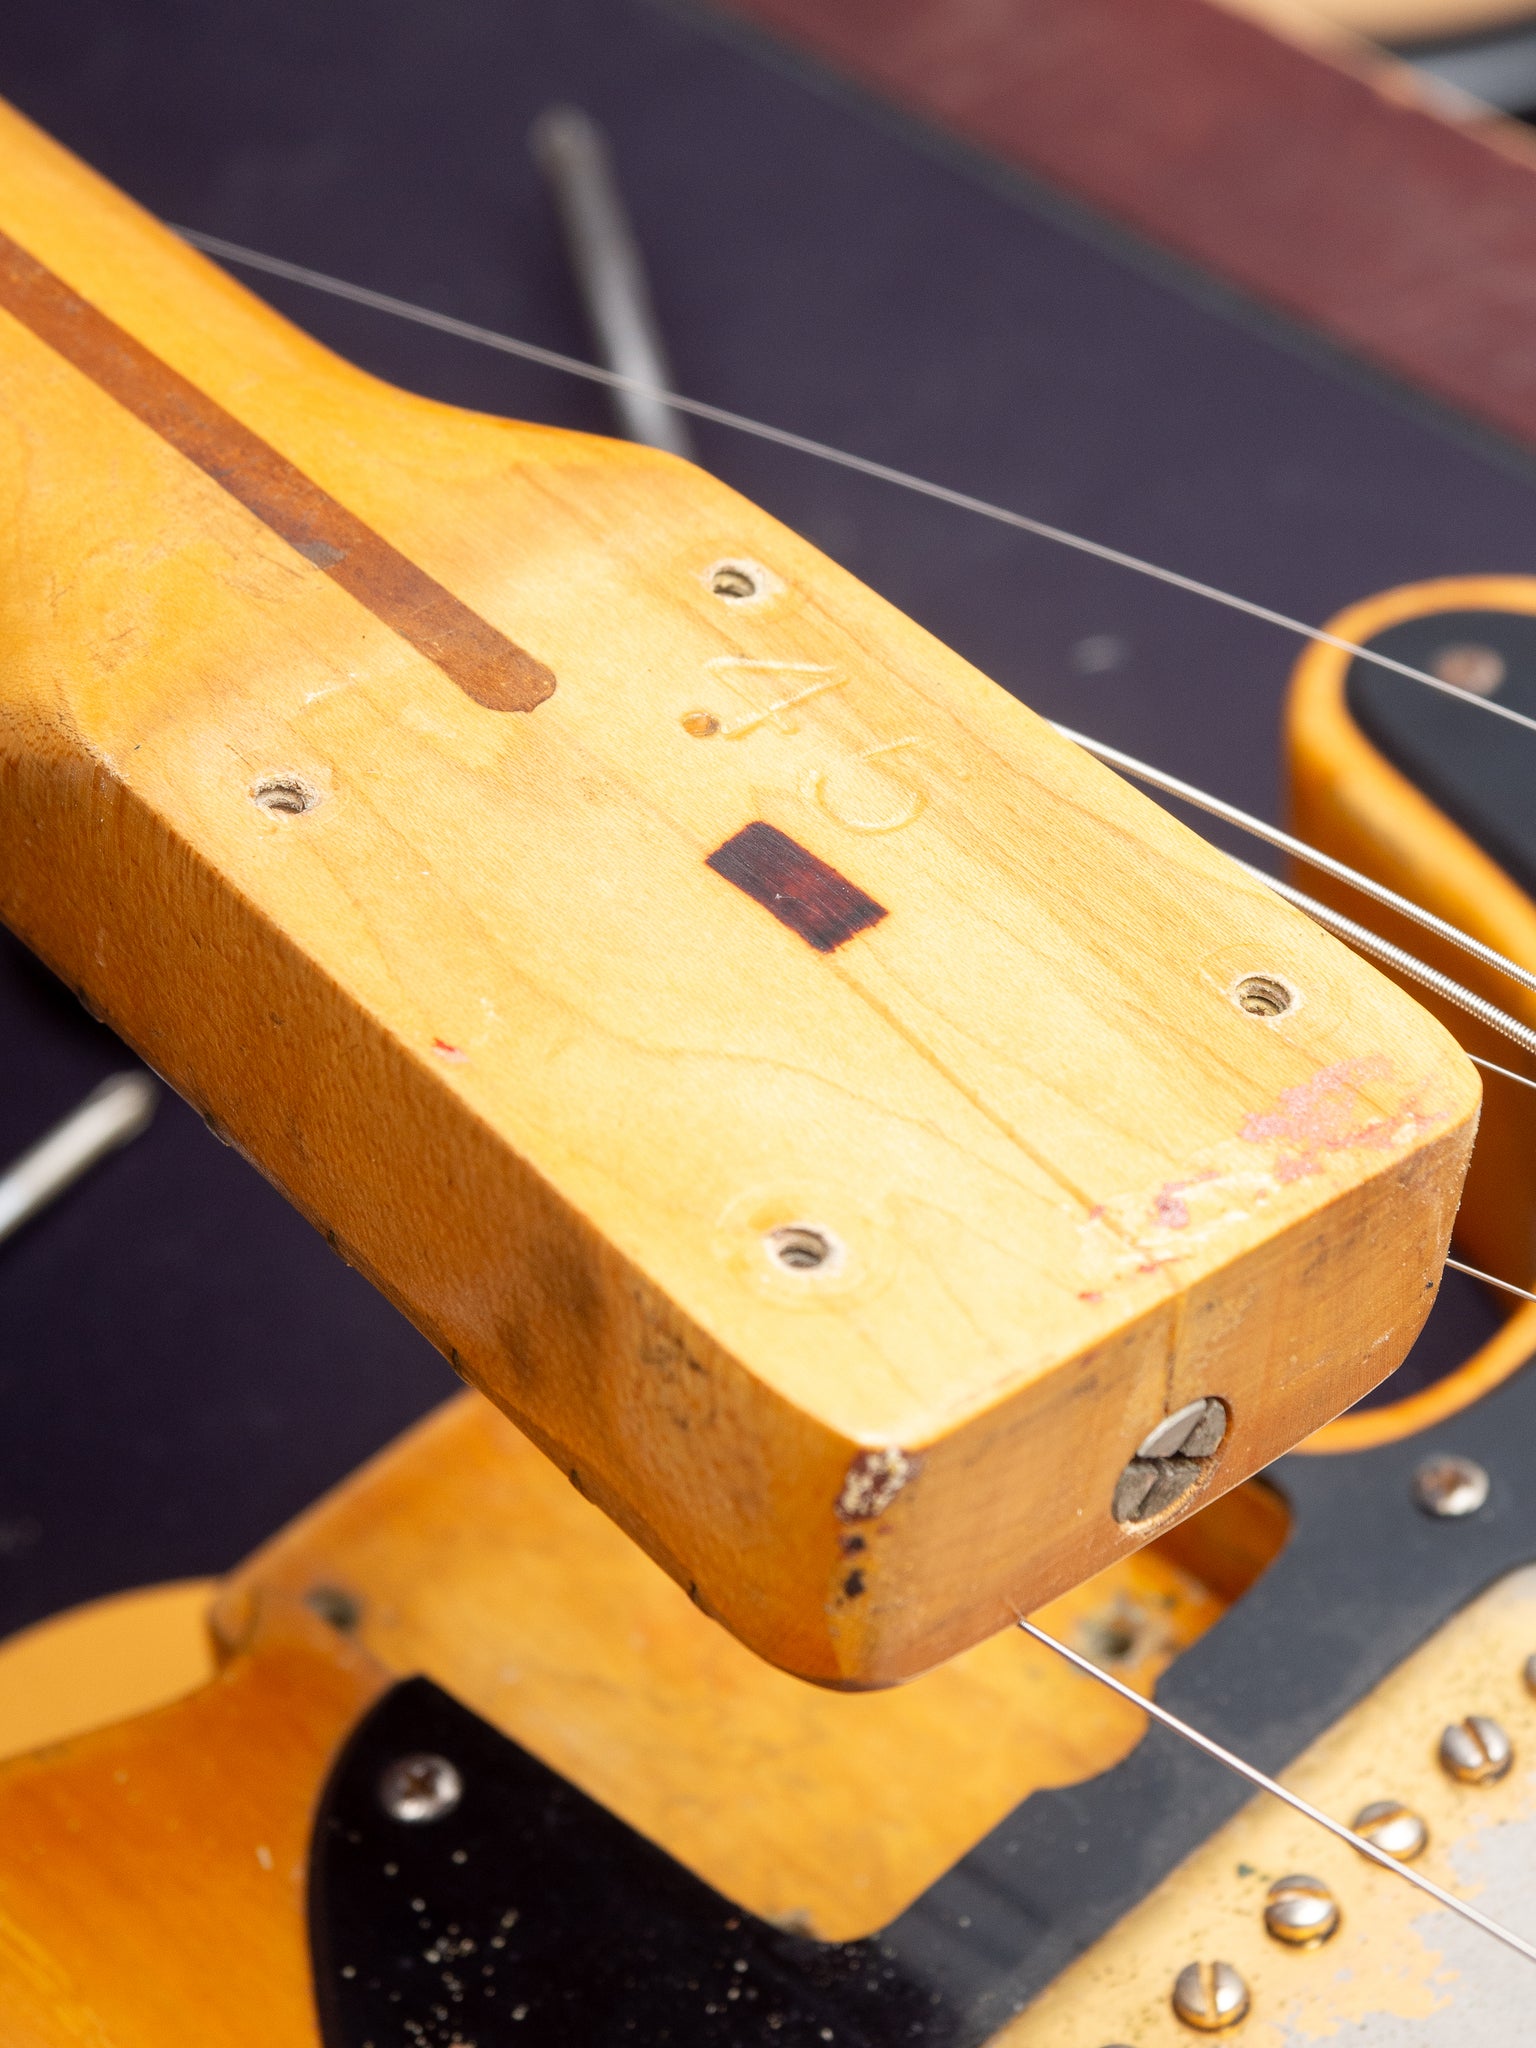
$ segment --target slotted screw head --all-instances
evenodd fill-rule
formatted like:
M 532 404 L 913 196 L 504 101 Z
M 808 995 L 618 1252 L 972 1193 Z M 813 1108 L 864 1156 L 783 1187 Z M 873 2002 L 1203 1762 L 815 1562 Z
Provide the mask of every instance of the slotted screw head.
M 1438 1753 L 1440 1762 L 1447 1774 L 1461 1783 L 1478 1785 L 1496 1782 L 1508 1773 L 1513 1761 L 1513 1750 L 1508 1736 L 1498 1723 L 1481 1714 L 1470 1714 L 1459 1722 L 1447 1726 L 1441 1736 Z
M 1219 1447 L 1226 1433 L 1227 1420 L 1225 1406 L 1218 1399 L 1203 1397 L 1187 1404 L 1157 1425 L 1143 1438 L 1136 1451 L 1137 1459 L 1152 1460 L 1182 1455 L 1188 1457 L 1208 1456 Z
M 1413 1475 L 1412 1492 L 1414 1503 L 1424 1513 L 1438 1519 L 1459 1519 L 1476 1513 L 1486 1504 L 1490 1490 L 1489 1474 L 1473 1459 L 1444 1453 L 1420 1462 Z
M 1377 1848 L 1401 1861 L 1413 1860 L 1424 1850 L 1429 1840 L 1427 1825 L 1421 1817 L 1399 1801 L 1389 1799 L 1370 1803 L 1356 1814 L 1351 1824 L 1353 1831 Z
M 385 1811 L 398 1821 L 414 1824 L 438 1820 L 458 1806 L 463 1792 L 463 1781 L 456 1767 L 447 1759 L 437 1754 L 417 1753 L 400 1757 L 387 1766 L 380 1779 L 379 1796 Z
M 1323 1881 L 1307 1875 L 1293 1874 L 1277 1880 L 1268 1891 L 1264 1913 L 1265 1930 L 1277 1941 L 1296 1948 L 1312 1948 L 1328 1940 L 1339 1928 L 1341 1916 L 1337 1900 Z
M 1227 1433 L 1228 1419 L 1225 1403 L 1215 1397 L 1201 1397 L 1167 1417 L 1144 1436 L 1118 1479 L 1112 1501 L 1113 1518 L 1121 1525 L 1137 1525 L 1161 1516 L 1191 1492 L 1205 1476 Z
M 1175 1982 L 1172 1997 L 1173 2012 L 1182 2023 L 1197 2031 L 1216 2032 L 1235 2025 L 1244 2018 L 1249 2009 L 1250 1997 L 1246 1982 L 1231 1964 L 1218 1960 L 1211 1962 L 1192 1962 L 1181 1970 Z

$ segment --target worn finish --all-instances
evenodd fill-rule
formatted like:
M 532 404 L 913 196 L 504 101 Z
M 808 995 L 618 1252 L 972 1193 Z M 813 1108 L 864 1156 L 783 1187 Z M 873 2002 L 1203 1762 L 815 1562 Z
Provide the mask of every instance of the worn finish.
M 1187 2048 L 1189 2035 L 1167 2006 L 1165 1958 L 1194 1949 L 1229 1957 L 1251 1991 L 1251 2015 L 1237 2038 L 1255 2048 L 1296 2048 L 1335 2037 L 1366 2048 L 1454 2048 L 1521 2038 L 1528 2024 L 1530 1964 L 1274 1801 L 1260 1798 L 1244 1808 L 997 2038 L 999 2048 L 1100 2048 L 1108 2041 L 1136 2042 L 1139 2048 Z M 1517 1745 L 1536 1739 L 1536 1704 L 1521 1682 L 1522 1658 L 1536 1624 L 1536 1567 L 1514 1571 L 1452 1618 L 1282 1774 L 1285 1783 L 1329 1813 L 1345 1819 L 1368 1793 L 1390 1791 L 1423 1812 L 1431 1838 L 1420 1865 L 1429 1877 L 1517 1931 L 1529 1928 L 1530 1861 L 1536 1822 L 1536 1778 L 1518 1768 L 1497 1782 L 1457 1783 L 1436 1765 L 1436 1743 L 1447 1697 L 1473 1695 L 1508 1725 Z M 1340 1925 L 1324 1946 L 1297 1947 L 1270 1938 L 1263 1911 L 1273 1872 L 1313 1869 L 1341 1909 Z
M 316 2041 L 305 1923 L 305 1871 L 313 1810 L 335 1754 L 387 1680 L 368 1660 L 300 1608 L 272 1606 L 218 1679 L 181 1701 L 0 1767 L 0 2039 L 9 2048 L 162 2048 L 193 2030 L 205 2048 L 245 2048 L 258 2042 L 305 2048 Z
M 389 391 L 326 357 L 11 116 L 4 122 L 5 233 L 489 620 L 540 650 L 561 687 L 526 720 L 487 712 L 26 327 L 4 330 L 13 577 L 4 624 L 4 914 L 656 1557 L 761 1655 L 831 1684 L 884 1684 L 932 1664 L 1099 1569 L 1136 1541 L 1109 1512 L 1125 1456 L 1168 1411 L 1218 1393 L 1233 1418 L 1212 1485 L 1229 1487 L 1374 1385 L 1402 1356 L 1430 1302 L 1479 1100 L 1474 1070 L 1417 1005 L 791 535 L 699 472 L 653 452 L 470 418 Z M 704 864 L 745 822 L 772 820 L 890 912 L 829 960 L 763 915 Z M 870 1452 L 899 1452 L 908 1478 L 873 1525 L 858 1598 L 838 1598 L 846 1477 Z M 1281 973 L 1306 999 L 1272 1021 L 1243 1014 L 1228 983 L 1251 972 Z M 707 588 L 712 564 L 761 561 L 776 588 L 748 613 Z M 845 1252 L 807 1273 L 770 1257 L 773 1233 L 812 1222 Z M 703 743 L 683 723 L 701 702 L 749 714 Z M 87 526 L 93 543 L 58 601 L 50 581 Z M 1072 1477 L 1047 1503 L 1020 1476 L 1039 1464 Z
M 1113 1766 L 1137 1744 L 1145 1724 L 1134 1711 L 1010 1629 L 903 1687 L 852 1694 L 804 1686 L 763 1663 L 713 1624 L 484 1401 L 465 1394 L 431 1417 L 256 1554 L 223 1588 L 212 1619 L 224 1645 L 241 1641 L 253 1603 L 265 1595 L 324 1604 L 362 1647 L 400 1677 L 422 1672 L 753 1915 L 833 1940 L 862 1936 L 890 1922 L 1036 1789 L 1080 1781 Z M 1238 1489 L 1048 1607 L 1041 1622 L 1144 1689 L 1249 1589 L 1284 1544 L 1286 1517 L 1275 1495 L 1258 1482 Z M 835 1598 L 856 1600 L 871 1547 L 867 1522 L 846 1524 Z
M 552 693 L 556 681 L 547 669 L 499 633 L 182 375 L 63 283 L 16 242 L 0 234 L 0 306 L 191 462 L 460 686 L 473 700 L 493 710 L 529 712 Z

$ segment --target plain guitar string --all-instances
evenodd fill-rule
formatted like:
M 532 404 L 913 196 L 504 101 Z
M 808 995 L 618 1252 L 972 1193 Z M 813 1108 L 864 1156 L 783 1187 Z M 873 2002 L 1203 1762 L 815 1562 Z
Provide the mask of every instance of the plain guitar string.
M 610 388 L 651 396 L 678 410 L 883 481 L 1084 553 L 1361 658 L 1459 700 L 1536 730 L 1536 720 L 1336 635 L 1116 549 L 848 451 L 456 318 L 193 229 L 177 226 L 173 232 L 210 255 Z M 1200 808 L 1346 882 L 1530 990 L 1536 991 L 1536 975 L 1387 887 L 1227 802 L 1060 724 L 1056 730 L 1111 766 Z M 1536 1032 L 1415 957 L 1255 868 L 1246 870 L 1352 944 L 1387 961 L 1535 1054 Z M 1450 1259 L 1445 1263 L 1525 1300 L 1536 1301 L 1536 1294 Z M 1536 1081 L 1468 1053 L 1475 1064 L 1532 1088 Z
M 1082 1674 L 1092 1678 L 1255 1787 L 1275 1797 L 1361 1854 L 1526 1958 L 1536 1963 L 1536 1948 L 1466 1900 L 1454 1895 L 1266 1774 L 1168 1710 L 1152 1698 L 1142 1694 L 1023 1617 L 1016 1617 L 1019 1629 L 1031 1639 L 1055 1652 Z
M 184 240 L 208 254 L 614 390 L 651 398 L 678 412 L 738 431 L 937 501 L 1103 561 L 1254 618 L 1321 645 L 1333 647 L 1483 711 L 1536 732 L 1536 718 L 1463 689 L 1429 673 L 1257 603 L 1081 535 L 824 442 L 492 330 L 190 228 L 167 224 Z
M 1091 540 L 823 443 L 592 365 L 196 231 L 178 229 L 183 238 L 209 254 L 612 388 L 648 395 L 683 413 L 735 429 L 1055 542 L 1353 655 L 1536 731 L 1535 720 L 1325 631 Z M 1279 1799 L 1529 1960 L 1536 1961 L 1536 1949 L 1496 1921 L 1393 1858 L 1172 1714 L 1020 1617 L 1021 1630 L 1249 1782 Z M 1242 811 L 1112 749 L 1058 728 L 1109 764 L 1232 823 L 1353 885 L 1529 988 L 1536 988 L 1536 976 L 1393 892 Z M 1381 938 L 1257 869 L 1239 866 L 1347 940 L 1399 967 L 1531 1050 L 1536 1035 L 1502 1011 Z M 1536 1295 L 1449 1258 L 1446 1265 L 1530 1302 Z M 1478 1065 L 1532 1087 L 1529 1078 L 1470 1055 Z
M 1466 692 L 1427 673 L 1243 599 L 1090 540 L 833 447 L 584 362 L 189 228 L 179 227 L 173 231 L 207 253 L 596 383 L 655 397 L 676 408 L 946 502 L 1103 559 L 1365 659 L 1436 690 L 1536 730 L 1536 719 Z M 1361 873 L 1227 803 L 1104 744 L 1058 724 L 1058 731 L 1107 763 L 1203 809 L 1343 880 L 1534 992 L 1536 974 Z

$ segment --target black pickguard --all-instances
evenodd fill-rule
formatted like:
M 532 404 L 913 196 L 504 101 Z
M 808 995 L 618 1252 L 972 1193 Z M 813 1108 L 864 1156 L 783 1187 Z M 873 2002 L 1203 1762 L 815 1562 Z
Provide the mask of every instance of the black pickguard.
M 758 2043 L 822 2044 L 827 2026 L 839 2048 L 976 2048 L 1244 1802 L 1247 1788 L 1155 1728 L 1122 1765 L 1078 1787 L 1036 1794 L 875 1939 L 846 1945 L 818 1945 L 745 1916 L 613 1816 L 423 1679 L 392 1691 L 354 1735 L 325 1794 L 314 1840 L 311 1911 L 318 1994 L 328 2048 L 446 2048 L 464 2012 L 463 2040 L 487 2048 L 549 2042 L 569 2048 L 757 2048 Z M 1280 1769 L 1463 1603 L 1509 1568 L 1536 1558 L 1536 1488 L 1530 1484 L 1528 1447 L 1536 1437 L 1536 1375 L 1524 1373 L 1442 1430 L 1352 1458 L 1288 1458 L 1272 1471 L 1296 1517 L 1290 1542 L 1262 1579 L 1159 1683 L 1160 1700 L 1268 1770 Z M 393 1757 L 421 1749 L 449 1755 L 468 1787 L 456 1814 L 415 1828 L 388 1820 L 378 1802 L 378 1776 Z M 1467 1522 L 1430 1522 L 1410 1504 L 1412 1467 L 1438 1448 L 1470 1453 L 1493 1475 L 1490 1503 Z M 442 1961 L 441 1937 L 477 1948 Z M 445 1995 L 445 1969 L 466 1989 L 462 2004 Z
M 1346 685 L 1349 712 L 1377 749 L 1532 895 L 1536 897 L 1536 733 L 1358 659 L 1351 664 Z M 1500 611 L 1449 611 L 1403 622 L 1374 637 L 1372 649 L 1433 674 L 1435 661 L 1445 648 L 1468 644 L 1490 647 L 1505 659 L 1508 673 L 1489 700 L 1536 717 L 1536 616 Z

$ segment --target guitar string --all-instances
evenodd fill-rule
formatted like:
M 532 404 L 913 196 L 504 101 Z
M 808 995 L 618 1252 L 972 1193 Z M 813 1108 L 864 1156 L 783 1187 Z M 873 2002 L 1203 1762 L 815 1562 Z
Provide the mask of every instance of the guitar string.
M 1275 623 L 1302 636 L 1349 651 L 1469 703 L 1501 711 L 1508 710 L 1369 649 L 1120 552 L 835 448 L 589 364 L 196 230 L 178 226 L 173 231 L 207 253 L 592 381 L 655 397 L 684 410 L 999 519 Z M 1228 803 L 1103 743 L 1058 723 L 1057 730 L 1107 763 L 1205 810 L 1332 875 L 1423 926 L 1496 971 L 1536 992 L 1536 974 L 1366 875 Z M 1536 719 L 1511 713 L 1534 730 Z
M 655 399 L 673 408 L 993 520 L 1243 613 L 1319 644 L 1331 646 L 1536 731 L 1536 720 L 1371 649 L 1128 553 L 849 451 L 596 365 L 188 227 L 173 225 L 174 233 L 209 255 L 603 386 Z M 1059 726 L 1063 734 L 1105 761 L 1216 815 L 1358 888 L 1508 977 L 1536 991 L 1536 974 L 1361 873 L 1227 803 L 1095 740 Z M 1386 958 L 1528 1050 L 1536 1051 L 1536 1035 L 1484 999 L 1359 926 L 1350 925 L 1354 942 Z M 1476 1275 L 1496 1287 L 1531 1300 L 1524 1290 L 1492 1276 Z M 1536 1083 L 1469 1054 L 1477 1063 L 1530 1086 Z M 1337 916 L 1306 901 L 1320 923 Z M 1261 870 L 1248 870 L 1271 886 L 1279 886 Z
M 1332 647 L 1482 711 L 1536 732 L 1536 718 L 1489 698 L 1475 695 L 1430 673 L 1271 608 L 1085 536 L 825 442 L 419 305 L 189 227 L 166 223 L 180 238 L 207 254 L 610 389 L 652 399 L 689 416 L 708 421 L 957 508 L 1124 569 L 1269 624 L 1317 644 Z
M 1057 731 L 1107 765 L 1229 823 L 1300 860 L 1343 881 L 1388 908 L 1417 923 L 1495 971 L 1536 992 L 1536 974 L 1501 953 L 1358 870 L 1228 802 L 1120 750 L 1057 721 L 1052 721 Z
M 177 232 L 207 253 L 613 389 L 655 399 L 677 411 L 713 422 L 973 513 L 1116 565 L 1367 661 L 1536 731 L 1536 719 L 1460 690 L 1441 679 L 1288 616 L 1087 538 L 806 437 L 522 341 L 184 227 Z M 1536 1949 L 1496 1921 L 1395 1859 L 1175 1716 L 1020 1617 L 1020 1629 L 1260 1789 L 1272 1795 L 1529 1960 L 1536 1961 Z M 1536 989 L 1536 977 L 1475 939 L 1343 864 L 1208 794 L 1094 741 L 1057 727 L 1103 761 L 1180 797 L 1361 890 L 1529 988 Z M 1530 1049 L 1536 1049 L 1536 1035 L 1438 971 L 1244 862 L 1239 865 L 1351 942 L 1400 968 Z M 1445 1265 L 1529 1301 L 1536 1295 L 1449 1257 Z M 1532 1087 L 1528 1078 L 1469 1054 L 1478 1065 Z
M 1297 889 L 1246 862 L 1237 859 L 1236 865 L 1346 942 L 1396 968 L 1528 1048 L 1536 1048 L 1536 1033 L 1414 956 Z M 1444 1265 L 1527 1302 L 1536 1302 L 1536 1293 L 1448 1256 Z M 1536 1089 L 1536 1081 L 1469 1052 L 1465 1056 L 1481 1068 Z
M 1291 885 L 1232 855 L 1234 865 L 1284 898 L 1340 938 L 1399 970 L 1531 1053 L 1536 1054 L 1536 1031 L 1403 949 Z M 1525 1081 L 1525 1077 L 1510 1073 L 1511 1078 Z
M 1447 1891 L 1191 1725 L 1152 1698 L 1142 1694 L 1028 1620 L 1018 1616 L 1017 1625 L 1026 1636 L 1057 1654 L 1081 1673 L 1092 1678 L 1261 1791 L 1269 1794 L 1369 1859 L 1526 1958 L 1536 1963 L 1536 1947 L 1467 1901 Z

